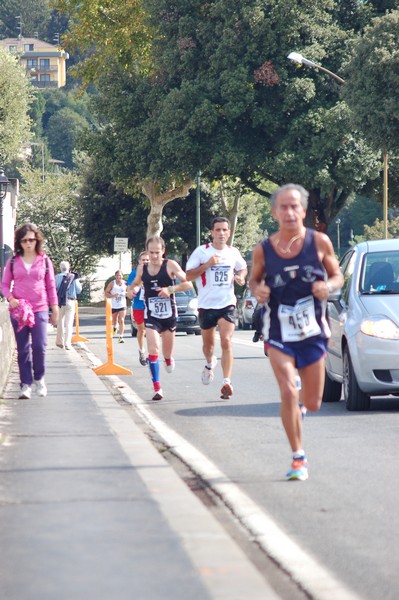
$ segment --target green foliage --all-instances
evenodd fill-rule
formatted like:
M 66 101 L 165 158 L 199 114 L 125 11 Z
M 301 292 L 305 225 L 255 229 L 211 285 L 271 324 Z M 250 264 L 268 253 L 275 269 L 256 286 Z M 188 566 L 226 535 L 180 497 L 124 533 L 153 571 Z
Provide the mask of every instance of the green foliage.
M 368 240 L 373 240 L 384 239 L 384 224 L 382 220 L 377 219 L 372 226 L 365 225 L 364 230 L 363 239 Z M 388 225 L 388 238 L 399 238 L 399 216 L 389 220 Z
M 300 3 L 293 0 L 282 3 L 248 0 L 238 5 L 222 0 L 207 4 L 192 0 L 172 4 L 167 0 L 149 0 L 146 4 L 153 30 L 158 32 L 153 44 L 154 73 L 146 74 L 131 65 L 129 77 L 124 71 L 116 71 L 113 65 L 106 65 L 95 108 L 107 124 L 99 133 L 97 145 L 113 146 L 111 172 L 123 186 L 132 181 L 150 178 L 164 185 L 173 178 L 193 177 L 199 167 L 208 179 L 219 179 L 226 174 L 247 181 L 260 176 L 280 183 L 295 180 L 313 190 L 311 204 L 319 219 L 327 223 L 342 206 L 351 192 L 362 188 L 368 180 L 378 176 L 380 166 L 379 157 L 369 149 L 360 135 L 352 130 L 349 111 L 344 103 L 338 101 L 340 88 L 332 79 L 318 71 L 304 70 L 299 78 L 297 67 L 287 61 L 287 54 L 295 47 L 302 48 L 305 55 L 337 71 L 354 36 L 333 19 L 335 3 L 330 0 Z
M 8 162 L 17 157 L 20 152 L 21 146 L 28 138 L 29 134 L 30 120 L 28 114 L 29 107 L 32 97 L 32 89 L 26 78 L 23 70 L 17 59 L 8 52 L 0 49 L 0 165 L 4 165 Z
M 0 7 L 0 31 L 4 37 L 12 37 L 16 38 L 21 31 L 18 26 L 22 20 L 22 37 L 33 37 L 37 32 L 39 39 L 44 39 L 47 28 L 47 23 L 50 17 L 50 13 L 49 0 L 2 0 Z M 15 17 L 21 16 L 20 20 Z
M 49 148 L 54 159 L 65 161 L 65 167 L 72 169 L 74 165 L 73 153 L 76 146 L 79 135 L 88 125 L 87 121 L 77 113 L 68 108 L 62 108 L 50 117 L 46 127 L 46 132 Z
M 351 59 L 346 69 L 347 82 L 343 91 L 343 95 L 353 112 L 353 121 L 356 127 L 362 131 L 374 148 L 379 150 L 383 149 L 399 152 L 399 101 L 397 91 L 399 84 L 399 72 L 398 68 L 399 54 L 398 40 L 399 36 L 399 10 L 394 11 L 374 20 L 356 46 Z
M 89 241 L 91 250 L 99 254 L 114 254 L 114 237 L 129 237 L 129 247 L 138 253 L 144 249 L 146 236 L 146 221 L 148 213 L 148 203 L 141 194 L 134 195 L 125 193 L 119 188 L 112 184 L 108 176 L 108 170 L 101 168 L 101 164 L 90 163 L 83 168 L 80 205 L 81 209 L 80 220 L 84 237 Z
M 67 172 L 56 175 L 47 173 L 43 184 L 41 170 L 31 170 L 27 169 L 23 172 L 24 182 L 21 187 L 17 216 L 17 225 L 27 222 L 34 222 L 42 231 L 46 240 L 46 249 L 54 263 L 56 270 L 61 260 L 68 260 L 74 270 L 78 271 L 82 276 L 91 274 L 98 261 L 98 257 L 91 247 L 89 239 L 85 238 L 81 215 L 81 201 L 79 195 L 80 180 L 77 174 L 72 172 Z
M 59 11 L 68 15 L 70 25 L 68 33 L 64 36 L 63 43 L 74 52 L 79 52 L 81 57 L 79 64 L 74 68 L 74 72 L 80 76 L 85 83 L 97 82 L 107 68 L 112 71 L 113 66 L 117 65 L 123 69 L 129 69 L 134 63 L 136 69 L 145 68 L 148 62 L 148 56 L 151 37 L 151 31 L 146 20 L 146 11 L 141 0 L 53 0 L 53 4 Z
M 340 243 L 341 255 L 347 250 L 354 241 L 358 242 L 363 235 L 365 226 L 371 226 L 377 219 L 382 217 L 382 206 L 372 198 L 363 195 L 359 195 L 351 198 L 345 206 L 337 215 L 340 220 Z M 334 247 L 338 250 L 337 238 L 338 228 L 335 218 L 328 226 L 327 232 L 333 243 Z

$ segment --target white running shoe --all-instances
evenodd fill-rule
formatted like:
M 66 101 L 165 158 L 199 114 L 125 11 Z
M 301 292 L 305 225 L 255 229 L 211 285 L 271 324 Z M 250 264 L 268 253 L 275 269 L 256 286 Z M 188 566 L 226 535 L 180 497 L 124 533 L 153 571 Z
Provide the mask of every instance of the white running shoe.
M 218 361 L 217 360 L 216 356 L 213 356 L 212 359 L 211 363 L 211 367 L 205 366 L 202 372 L 202 377 L 201 375 L 202 382 L 204 385 L 208 385 L 212 382 L 214 378 L 214 374 L 213 370 L 216 366 Z
M 43 377 L 41 380 L 39 380 L 35 381 L 36 387 L 36 391 L 39 397 L 46 397 L 47 395 L 47 388 Z
M 27 384 L 23 384 L 21 390 L 19 397 L 19 399 L 30 399 L 31 397 L 31 386 L 30 386 Z
M 224 383 L 221 389 L 221 399 L 223 399 L 228 400 L 233 393 L 233 388 L 231 384 L 232 383 L 227 382 L 225 383 Z
M 163 399 L 163 393 L 162 389 L 158 389 L 160 390 L 157 390 L 152 398 L 153 401 L 159 401 Z
M 175 361 L 173 357 L 170 358 L 170 363 L 168 364 L 166 363 L 166 359 L 164 362 L 165 368 L 168 373 L 172 373 L 174 371 L 175 367 Z

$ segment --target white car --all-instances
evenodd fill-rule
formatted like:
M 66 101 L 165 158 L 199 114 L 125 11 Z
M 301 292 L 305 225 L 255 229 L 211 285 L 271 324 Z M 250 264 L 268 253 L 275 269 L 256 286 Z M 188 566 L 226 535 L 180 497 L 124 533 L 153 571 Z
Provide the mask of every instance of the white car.
M 354 246 L 345 254 L 340 263 L 345 280 L 343 289 L 330 295 L 328 301 L 330 323 L 332 335 L 329 344 L 326 362 L 326 380 L 323 401 L 338 401 L 341 397 L 342 385 L 347 409 L 358 411 L 370 409 L 370 396 L 399 395 L 399 239 L 362 242 Z

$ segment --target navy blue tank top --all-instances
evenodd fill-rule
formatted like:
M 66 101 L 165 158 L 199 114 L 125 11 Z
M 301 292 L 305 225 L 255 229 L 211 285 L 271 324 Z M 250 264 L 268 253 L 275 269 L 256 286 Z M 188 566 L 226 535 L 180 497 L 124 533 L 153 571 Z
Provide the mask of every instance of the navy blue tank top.
M 143 263 L 143 270 L 142 277 L 145 293 L 145 317 L 151 317 L 159 319 L 177 318 L 177 308 L 174 293 L 168 298 L 160 298 L 158 295 L 159 288 L 175 285 L 175 280 L 170 277 L 167 271 L 167 264 L 168 260 L 164 259 L 159 271 L 156 275 L 151 275 L 148 271 L 148 265 Z
M 318 257 L 316 248 L 314 230 L 306 229 L 305 239 L 300 253 L 294 258 L 281 257 L 275 251 L 270 241 L 266 238 L 262 243 L 265 261 L 265 283 L 271 288 L 271 293 L 264 319 L 264 339 L 295 343 L 310 338 L 318 337 L 327 338 L 331 336 L 327 316 L 327 302 L 316 299 L 312 294 L 312 283 L 317 280 L 326 280 L 326 271 Z

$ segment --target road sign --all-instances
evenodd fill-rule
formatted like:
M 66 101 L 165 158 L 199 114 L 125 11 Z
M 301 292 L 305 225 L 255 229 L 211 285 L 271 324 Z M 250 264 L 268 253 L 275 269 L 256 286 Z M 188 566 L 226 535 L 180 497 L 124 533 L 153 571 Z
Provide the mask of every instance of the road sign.
M 114 237 L 114 252 L 124 252 L 128 250 L 128 238 L 122 238 Z

